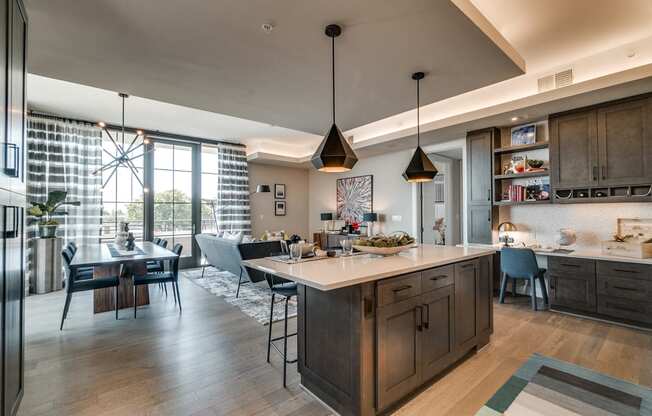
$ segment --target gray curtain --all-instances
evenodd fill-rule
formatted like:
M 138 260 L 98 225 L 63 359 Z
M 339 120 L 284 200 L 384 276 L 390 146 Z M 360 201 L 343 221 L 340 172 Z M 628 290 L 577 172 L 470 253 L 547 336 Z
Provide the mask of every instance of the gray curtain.
M 70 206 L 64 207 L 69 215 L 56 218 L 60 223 L 57 235 L 67 240 L 73 240 L 78 244 L 98 243 L 99 239 L 101 212 L 101 175 L 96 176 L 91 173 L 101 166 L 101 130 L 92 124 L 72 121 L 54 117 L 32 115 L 27 118 L 27 191 L 28 201 L 46 202 L 48 192 L 54 190 L 64 190 L 68 192 L 68 200 L 82 202 L 79 207 Z M 36 237 L 38 232 L 36 218 L 28 217 L 27 237 L 28 241 Z
M 248 177 L 248 168 L 245 147 L 240 145 L 223 144 L 218 144 L 218 162 L 216 214 L 218 230 L 222 231 L 241 232 L 246 235 L 251 235 L 251 224 Z

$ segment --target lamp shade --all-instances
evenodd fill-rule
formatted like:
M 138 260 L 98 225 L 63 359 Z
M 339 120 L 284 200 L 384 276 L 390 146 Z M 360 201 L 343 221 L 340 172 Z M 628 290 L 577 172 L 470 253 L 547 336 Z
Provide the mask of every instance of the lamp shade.
M 364 213 L 363 216 L 363 221 L 366 222 L 375 222 L 378 220 L 378 216 L 377 213 L 370 212 L 368 213 Z
M 329 212 L 327 213 L 321 213 L 320 215 L 321 221 L 332 221 L 333 219 L 333 214 Z
M 512 232 L 517 230 L 516 226 L 513 223 L 509 222 L 502 222 L 498 227 L 498 231 Z
M 422 149 L 418 145 L 408 166 L 402 176 L 408 182 L 425 182 L 432 181 L 438 172 L 436 168 Z
M 348 171 L 354 166 L 358 159 L 353 150 L 335 123 L 333 123 L 328 133 L 324 138 L 320 145 L 312 156 L 311 161 L 314 167 L 320 171 L 327 172 L 344 172 Z
M 256 189 L 256 193 L 267 193 L 271 192 L 270 190 L 270 186 L 268 185 L 264 185 L 257 185 Z

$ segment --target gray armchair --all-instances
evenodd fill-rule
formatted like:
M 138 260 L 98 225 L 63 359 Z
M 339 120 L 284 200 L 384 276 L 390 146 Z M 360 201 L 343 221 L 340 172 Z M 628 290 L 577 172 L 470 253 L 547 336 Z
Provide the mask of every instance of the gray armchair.
M 248 243 L 238 243 L 237 241 L 221 238 L 214 235 L 205 233 L 196 235 L 196 240 L 204 256 L 210 265 L 218 269 L 227 271 L 237 276 L 239 280 L 236 295 L 238 298 L 240 287 L 242 283 L 263 281 L 265 278 L 264 273 L 255 270 L 242 267 L 243 253 L 246 259 L 262 258 L 282 252 L 280 241 L 264 241 Z

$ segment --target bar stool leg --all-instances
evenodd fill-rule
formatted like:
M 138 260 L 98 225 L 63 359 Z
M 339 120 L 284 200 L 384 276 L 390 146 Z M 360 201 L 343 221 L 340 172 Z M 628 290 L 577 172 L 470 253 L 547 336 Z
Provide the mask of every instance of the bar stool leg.
M 283 368 L 283 387 L 286 388 L 286 379 L 287 355 L 287 345 L 288 323 L 288 311 L 289 295 L 285 299 L 284 327 L 284 337 Z
M 268 334 L 267 355 L 267 356 L 266 360 L 268 364 L 270 361 L 270 350 L 271 346 L 272 330 L 273 315 L 275 298 L 275 293 L 272 293 L 271 304 L 270 316 L 269 323 Z

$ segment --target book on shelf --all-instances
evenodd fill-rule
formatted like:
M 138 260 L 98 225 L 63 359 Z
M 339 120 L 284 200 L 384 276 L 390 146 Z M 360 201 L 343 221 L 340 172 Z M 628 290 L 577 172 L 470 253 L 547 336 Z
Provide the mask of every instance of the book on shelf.
M 550 200 L 550 184 L 548 178 L 529 180 L 525 185 L 508 185 L 504 190 L 502 197 L 501 202 L 516 202 L 535 201 Z

